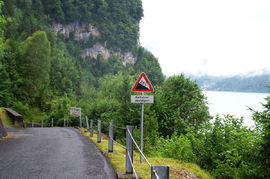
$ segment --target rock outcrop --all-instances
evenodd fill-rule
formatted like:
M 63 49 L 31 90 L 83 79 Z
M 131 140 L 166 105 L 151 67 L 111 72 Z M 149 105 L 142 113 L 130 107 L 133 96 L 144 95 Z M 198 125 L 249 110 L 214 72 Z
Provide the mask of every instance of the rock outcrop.
M 88 41 L 90 37 L 97 38 L 101 37 L 99 32 L 95 27 L 90 24 L 89 25 L 83 24 L 79 24 L 79 22 L 77 21 L 67 25 L 59 24 L 55 24 L 52 26 L 52 30 L 57 33 L 59 32 L 59 33 L 63 34 L 65 38 L 70 38 L 72 33 L 73 36 L 74 34 L 74 39 L 78 41 Z
M 55 24 L 51 27 L 54 32 L 63 34 L 66 39 L 73 37 L 75 41 L 83 41 L 85 42 L 92 39 L 100 39 L 101 35 L 97 29 L 93 25 L 89 24 L 90 25 L 83 24 L 79 24 L 79 22 L 74 22 L 66 25 L 60 24 Z M 131 52 L 123 52 L 125 53 L 119 52 L 115 52 L 111 50 L 106 47 L 106 44 L 97 43 L 91 47 L 83 49 L 83 53 L 81 55 L 83 58 L 88 57 L 94 58 L 96 59 L 98 55 L 102 55 L 102 56 L 105 60 L 114 55 L 122 59 L 122 63 L 126 66 L 128 64 L 133 64 L 136 62 L 136 58 L 134 56 Z
M 136 61 L 136 59 L 131 52 L 124 52 L 126 53 L 116 52 L 110 51 L 105 45 L 98 43 L 93 46 L 94 47 L 84 49 L 83 52 L 82 56 L 83 58 L 87 57 L 91 57 L 96 59 L 98 55 L 102 55 L 103 59 L 107 59 L 113 55 L 121 58 L 122 60 L 123 65 L 132 64 L 134 64 Z

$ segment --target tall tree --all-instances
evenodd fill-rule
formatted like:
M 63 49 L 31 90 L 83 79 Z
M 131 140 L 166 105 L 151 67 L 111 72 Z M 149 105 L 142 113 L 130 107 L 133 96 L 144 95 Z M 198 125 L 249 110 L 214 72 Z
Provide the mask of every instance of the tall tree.
M 186 133 L 188 127 L 192 127 L 194 131 L 197 131 L 202 123 L 209 121 L 211 117 L 210 116 L 206 103 L 206 97 L 202 93 L 202 91 L 198 85 L 193 81 L 187 78 L 183 75 L 175 76 L 171 77 L 164 82 L 160 90 L 157 91 L 157 99 L 155 105 L 155 110 L 159 113 L 160 117 L 160 126 L 161 132 L 165 135 L 172 135 L 173 131 L 178 131 L 178 133 Z
M 44 31 L 36 31 L 33 35 L 29 37 L 23 42 L 22 49 L 22 55 L 19 59 L 18 65 L 20 74 L 23 81 L 22 86 L 21 86 L 23 90 L 27 91 L 28 97 L 30 104 L 35 104 L 40 105 L 40 102 L 42 102 L 41 98 L 43 98 L 49 83 L 49 74 L 51 61 L 50 56 L 51 51 L 50 44 Z
M 0 106 L 7 106 L 8 104 L 10 95 L 11 95 L 9 91 L 10 83 L 10 79 L 9 81 L 7 70 L 6 72 L 6 67 L 3 62 L 4 48 L 3 36 L 4 32 L 4 26 L 6 23 L 6 17 L 2 15 L 2 7 L 4 4 L 2 0 L 0 0 Z
M 3 41 L 4 27 L 7 21 L 6 22 L 6 18 L 3 14 L 2 16 L 2 7 L 4 4 L 2 0 L 0 0 L 0 56 L 2 59 L 3 51 Z
M 44 6 L 44 10 L 47 15 L 51 18 L 53 22 L 62 23 L 66 22 L 65 21 L 64 13 L 61 7 L 61 0 L 42 0 Z
M 163 74 L 159 63 L 157 58 L 155 58 L 153 54 L 152 54 L 148 51 L 142 47 L 139 47 L 138 49 L 137 56 L 137 60 L 134 66 L 136 72 L 138 73 L 145 72 L 149 77 L 150 78 L 153 85 L 160 85 L 164 82 L 165 78 Z
M 270 176 L 270 149 L 269 151 L 270 145 L 270 97 L 269 95 L 266 99 L 265 97 L 266 102 L 267 103 L 263 104 L 264 110 L 261 112 L 260 112 L 253 110 L 253 118 L 256 122 L 257 127 L 261 130 L 262 136 L 262 141 L 260 149 L 260 156 L 258 159 L 258 161 L 260 161 L 262 167 L 262 171 L 259 172 L 262 177 L 269 178 Z

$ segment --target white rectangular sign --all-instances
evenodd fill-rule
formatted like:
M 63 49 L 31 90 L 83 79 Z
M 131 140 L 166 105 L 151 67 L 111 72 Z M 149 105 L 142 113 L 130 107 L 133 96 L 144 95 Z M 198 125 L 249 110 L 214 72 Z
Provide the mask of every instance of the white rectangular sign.
M 76 116 L 80 117 L 81 115 L 81 108 L 71 107 L 70 110 L 70 115 L 75 116 Z
M 153 95 L 131 95 L 131 103 L 154 103 L 154 99 Z

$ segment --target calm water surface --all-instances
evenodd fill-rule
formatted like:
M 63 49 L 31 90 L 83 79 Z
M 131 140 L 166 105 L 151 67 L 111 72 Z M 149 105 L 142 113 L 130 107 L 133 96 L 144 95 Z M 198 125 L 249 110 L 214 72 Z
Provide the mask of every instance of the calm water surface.
M 250 108 L 260 111 L 264 110 L 261 104 L 261 103 L 265 103 L 267 102 L 263 99 L 270 95 L 266 93 L 253 93 L 233 92 L 211 91 L 204 91 L 203 93 L 207 96 L 209 105 L 209 109 L 210 113 L 212 116 L 216 116 L 216 114 L 220 114 L 220 116 L 223 116 L 223 114 L 231 114 L 238 118 L 242 116 L 244 117 L 244 124 L 247 126 L 251 126 L 255 124 L 252 120 L 252 114 L 248 109 L 248 107 L 252 107 Z

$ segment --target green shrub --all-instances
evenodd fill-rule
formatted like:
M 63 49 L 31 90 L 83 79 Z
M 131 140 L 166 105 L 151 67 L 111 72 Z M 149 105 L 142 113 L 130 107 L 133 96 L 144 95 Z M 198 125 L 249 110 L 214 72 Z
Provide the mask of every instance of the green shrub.
M 187 162 L 195 162 L 195 158 L 196 158 L 192 150 L 191 142 L 189 140 L 185 135 L 178 136 L 174 133 L 172 137 L 169 139 L 170 138 L 165 139 L 162 137 L 158 140 L 157 145 L 157 149 L 159 154 L 163 157 L 168 157 L 180 160 Z

